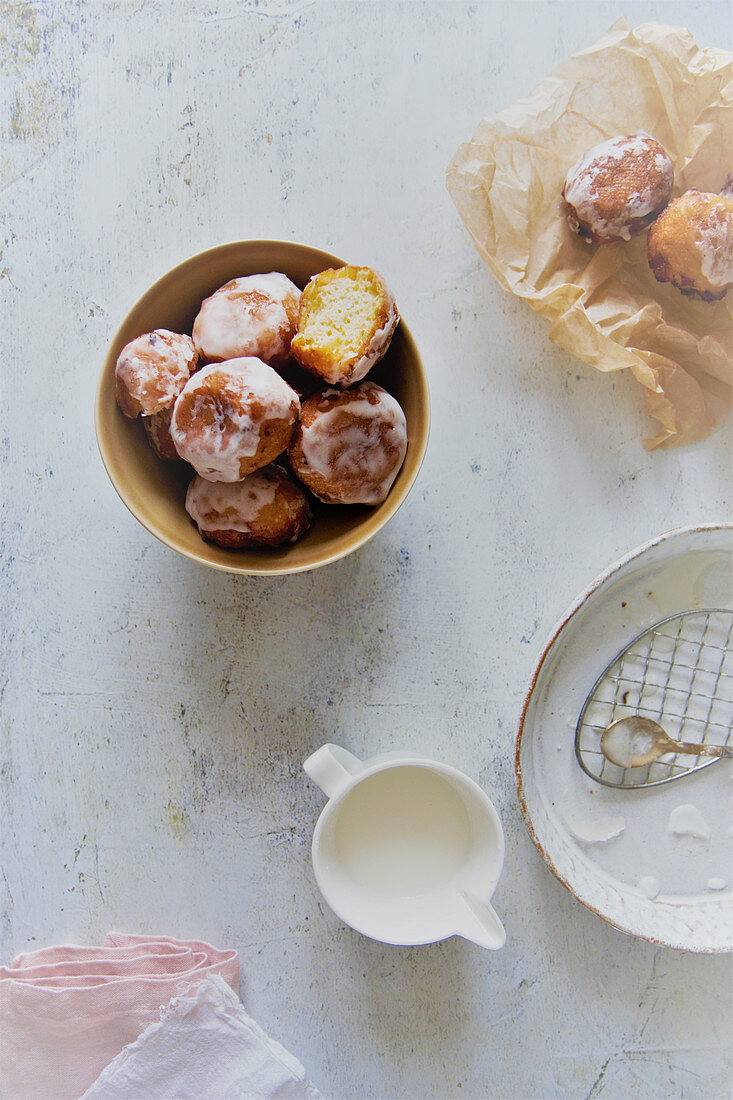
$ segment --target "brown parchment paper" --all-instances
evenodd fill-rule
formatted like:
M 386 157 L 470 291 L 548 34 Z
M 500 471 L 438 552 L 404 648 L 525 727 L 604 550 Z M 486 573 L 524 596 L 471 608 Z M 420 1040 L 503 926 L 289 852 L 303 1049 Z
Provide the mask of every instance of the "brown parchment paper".
M 589 246 L 571 232 L 561 208 L 561 191 L 566 173 L 582 153 L 603 139 L 644 128 L 666 147 L 675 165 L 675 196 L 690 188 L 718 192 L 733 169 L 733 53 L 715 49 L 699 50 L 687 29 L 651 23 L 632 29 L 621 19 L 598 42 L 563 62 L 529 96 L 479 124 L 471 141 L 459 148 L 447 171 L 447 187 L 484 261 L 504 287 L 523 298 L 550 322 L 550 339 L 601 371 L 629 369 L 645 389 L 647 410 L 660 426 L 655 437 L 644 441 L 647 448 L 668 447 L 708 436 L 733 402 L 733 288 L 721 302 L 710 303 L 687 298 L 670 285 L 657 283 L 646 263 L 646 233 L 620 244 Z

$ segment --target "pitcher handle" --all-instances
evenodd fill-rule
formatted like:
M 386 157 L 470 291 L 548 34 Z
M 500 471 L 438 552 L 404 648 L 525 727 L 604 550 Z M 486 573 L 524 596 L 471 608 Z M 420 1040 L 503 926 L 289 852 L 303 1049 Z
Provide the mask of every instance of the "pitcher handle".
M 310 778 L 318 785 L 328 798 L 332 798 L 348 786 L 352 778 L 363 770 L 363 764 L 356 756 L 338 745 L 327 743 L 306 759 L 302 767 Z

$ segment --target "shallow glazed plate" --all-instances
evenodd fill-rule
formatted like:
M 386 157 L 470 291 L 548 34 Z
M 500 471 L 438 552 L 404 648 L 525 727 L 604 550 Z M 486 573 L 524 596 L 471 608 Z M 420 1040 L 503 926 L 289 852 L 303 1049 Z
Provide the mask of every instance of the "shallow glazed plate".
M 119 352 L 132 338 L 159 327 L 189 334 L 202 300 L 232 278 L 262 272 L 283 271 L 302 289 L 314 273 L 344 264 L 337 256 L 300 244 L 266 239 L 228 243 L 193 256 L 167 273 L 142 296 L 122 323 L 109 348 L 98 386 L 96 405 L 96 425 L 99 448 L 107 472 L 122 501 L 145 528 L 172 549 L 200 563 L 232 573 L 276 575 L 303 571 L 333 562 L 365 544 L 390 520 L 407 496 L 417 476 L 426 450 L 429 430 L 429 394 L 417 346 L 402 320 L 384 358 L 368 376 L 395 396 L 405 412 L 408 434 L 407 457 L 386 501 L 376 507 L 318 505 L 313 525 L 306 536 L 293 545 L 275 549 L 226 550 L 203 541 L 184 509 L 185 490 L 194 473 L 188 468 L 158 460 L 148 444 L 141 422 L 125 418 L 116 405 L 114 370 Z M 297 388 L 300 382 L 281 370 Z
M 517 740 L 515 764 L 520 804 L 531 838 L 552 871 L 580 902 L 623 931 L 667 946 L 702 952 L 733 950 L 733 892 L 731 888 L 731 767 L 724 761 L 667 785 L 639 791 L 609 789 L 597 784 L 580 770 L 574 754 L 575 725 L 584 700 L 607 663 L 632 637 L 666 617 L 695 607 L 733 607 L 733 524 L 677 529 L 636 550 L 599 577 L 567 610 L 542 654 L 526 698 Z M 693 806 L 709 829 L 709 839 L 672 833 L 669 816 L 681 806 Z

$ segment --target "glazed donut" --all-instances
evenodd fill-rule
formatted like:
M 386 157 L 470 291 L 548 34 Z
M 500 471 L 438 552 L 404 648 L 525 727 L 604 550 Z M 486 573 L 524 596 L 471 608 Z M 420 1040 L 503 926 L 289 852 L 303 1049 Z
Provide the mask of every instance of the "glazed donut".
M 644 130 L 633 135 L 616 137 L 598 144 L 585 153 L 568 173 L 562 193 L 569 223 L 574 232 L 586 240 L 595 243 L 627 240 L 647 227 L 665 207 L 670 198 L 674 182 L 674 169 L 668 154 L 659 142 Z
M 193 342 L 204 360 L 219 362 L 240 357 L 257 357 L 270 364 L 282 362 L 290 356 L 291 341 L 296 331 L 301 292 L 289 278 L 282 273 L 272 272 L 233 279 L 203 301 L 193 326 Z
M 671 283 L 685 295 L 696 296 L 708 301 L 723 299 L 733 280 L 733 197 L 690 190 L 669 204 L 650 230 L 647 241 L 649 265 L 657 281 Z
M 286 449 L 300 410 L 299 396 L 271 367 L 255 357 L 243 357 L 206 366 L 191 378 L 176 401 L 170 425 L 171 436 L 180 457 L 191 464 L 204 479 L 219 482 L 236 482 L 269 463 Z
M 133 419 L 140 415 L 149 416 L 172 406 L 197 364 L 198 354 L 190 337 L 163 329 L 158 329 L 134 339 L 123 348 L 117 360 L 115 371 L 116 395 L 117 402 L 124 415 Z
M 204 540 L 226 548 L 237 549 L 260 545 L 272 547 L 294 542 L 308 530 L 312 516 L 306 495 L 293 478 L 277 465 L 271 464 L 250 474 L 241 481 L 234 483 L 213 483 L 196 475 L 190 484 L 186 496 L 185 506 Z
M 406 419 L 398 401 L 378 385 L 367 381 L 346 391 L 330 389 L 304 400 L 300 419 L 288 449 L 288 455 L 295 474 L 320 500 L 330 504 L 378 504 L 385 500 L 405 458 L 407 443 Z
M 364 378 L 371 369 L 386 353 L 399 320 L 394 298 L 379 274 L 368 267 L 345 266 L 339 269 L 330 269 L 313 276 L 302 294 L 297 332 L 292 342 L 292 354 L 300 365 L 332 385 L 347 386 Z
M 178 462 L 183 461 L 177 451 L 170 434 L 170 425 L 173 409 L 169 408 L 152 415 L 141 418 L 150 445 L 155 453 L 160 459 Z

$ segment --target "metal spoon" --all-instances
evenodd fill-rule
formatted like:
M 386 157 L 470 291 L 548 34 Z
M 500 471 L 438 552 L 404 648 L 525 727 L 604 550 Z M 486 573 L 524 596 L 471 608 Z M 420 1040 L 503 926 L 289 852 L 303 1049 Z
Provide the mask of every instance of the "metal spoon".
M 733 747 L 674 741 L 656 721 L 638 716 L 626 716 L 611 723 L 601 736 L 601 750 L 609 761 L 623 768 L 634 768 L 647 765 L 668 753 L 688 754 L 698 756 L 733 758 Z

